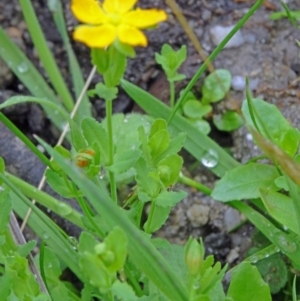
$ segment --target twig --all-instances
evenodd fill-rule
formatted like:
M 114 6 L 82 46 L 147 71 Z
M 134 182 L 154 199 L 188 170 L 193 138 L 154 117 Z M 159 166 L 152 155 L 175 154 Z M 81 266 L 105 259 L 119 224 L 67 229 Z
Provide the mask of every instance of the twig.
M 88 88 L 96 71 L 96 66 L 94 66 L 90 73 L 82 90 L 79 96 L 71 113 L 70 116 L 73 119 L 79 107 Z M 64 129 L 56 145 L 57 146 L 61 145 L 69 129 L 69 124 L 67 124 Z M 29 218 L 32 211 L 32 210 L 33 209 L 29 208 L 23 221 L 21 227 L 21 229 L 22 233 L 27 223 Z M 46 179 L 45 174 L 47 169 L 45 169 L 44 173 L 40 181 L 38 186 L 38 190 L 42 190 L 43 187 L 46 181 Z M 32 204 L 36 204 L 36 200 L 32 200 Z

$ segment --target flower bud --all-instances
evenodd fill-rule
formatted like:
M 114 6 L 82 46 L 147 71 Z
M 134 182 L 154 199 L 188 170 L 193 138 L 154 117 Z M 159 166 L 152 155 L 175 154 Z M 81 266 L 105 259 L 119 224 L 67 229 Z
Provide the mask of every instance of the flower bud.
M 193 276 L 197 276 L 200 271 L 201 265 L 203 261 L 204 257 L 204 248 L 203 244 L 202 239 L 200 239 L 200 243 L 195 239 L 191 237 L 190 237 L 185 247 L 185 261 L 189 274 Z

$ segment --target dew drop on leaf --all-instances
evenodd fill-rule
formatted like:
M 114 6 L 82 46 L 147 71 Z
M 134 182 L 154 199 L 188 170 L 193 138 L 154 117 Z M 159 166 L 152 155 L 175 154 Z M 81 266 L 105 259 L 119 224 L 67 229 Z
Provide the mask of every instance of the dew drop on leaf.
M 46 240 L 50 238 L 50 235 L 49 234 L 45 232 L 42 236 L 44 240 Z
M 215 150 L 211 149 L 209 149 L 204 155 L 201 159 L 201 162 L 205 167 L 209 168 L 213 168 L 217 166 L 219 162 L 219 158 L 218 154 Z
M 23 62 L 17 66 L 17 70 L 21 73 L 26 73 L 29 69 L 29 68 L 26 62 Z
M 68 215 L 72 213 L 72 208 L 69 206 L 63 203 L 59 203 L 57 207 L 58 213 L 59 215 L 64 216 Z
M 283 252 L 288 253 L 292 253 L 296 251 L 297 250 L 297 246 L 294 242 L 290 241 L 283 236 L 284 235 L 280 235 L 276 237 L 276 243 L 280 248 Z

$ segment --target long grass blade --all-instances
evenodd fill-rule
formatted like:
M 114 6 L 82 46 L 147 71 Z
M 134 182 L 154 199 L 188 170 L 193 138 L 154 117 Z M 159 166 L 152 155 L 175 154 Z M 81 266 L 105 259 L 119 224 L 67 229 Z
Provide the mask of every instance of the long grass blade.
M 67 53 L 72 81 L 76 98 L 77 100 L 80 95 L 85 83 L 83 77 L 79 64 L 70 42 L 63 13 L 61 1 L 48 1 L 48 5 L 53 15 L 53 18 L 57 28 L 62 38 L 63 42 L 65 48 Z M 85 94 L 75 117 L 75 120 L 80 123 L 83 118 L 91 116 L 91 104 L 87 95 Z M 53 6 L 49 4 L 53 2 Z
M 56 104 L 60 104 L 56 96 L 53 91 L 49 86 L 31 62 L 25 55 L 10 39 L 2 28 L 0 26 L 0 39 L 1 43 L 0 50 L 0 56 L 6 63 L 24 85 L 29 91 L 33 96 L 41 98 L 45 98 L 52 102 Z M 65 121 L 61 115 L 57 115 L 56 110 L 54 110 L 42 105 L 42 106 L 48 117 L 57 127 L 60 131 Z
M 71 111 L 74 105 L 74 102 L 61 74 L 55 61 L 53 55 L 50 50 L 36 15 L 34 9 L 30 0 L 19 0 L 20 5 L 31 37 L 38 54 L 43 65 L 46 71 L 53 86 L 57 93 L 60 97 L 64 105 L 68 111 Z

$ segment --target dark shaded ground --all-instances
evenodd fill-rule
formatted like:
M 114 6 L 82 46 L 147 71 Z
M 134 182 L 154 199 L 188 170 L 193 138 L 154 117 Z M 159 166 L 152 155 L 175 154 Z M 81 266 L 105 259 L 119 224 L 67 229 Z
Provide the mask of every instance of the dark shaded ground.
M 300 32 L 290 26 L 289 20 L 269 21 L 270 10 L 262 6 L 241 31 L 243 42 L 241 46 L 225 49 L 214 62 L 215 68 L 227 68 L 236 76 L 242 77 L 249 76 L 254 94 L 278 105 L 287 118 L 295 125 L 299 127 L 299 60 L 298 55 L 299 51 L 294 40 L 300 38 Z M 158 234 L 178 243 L 184 243 L 190 235 L 204 237 L 207 252 L 216 255 L 217 259 L 231 263 L 240 261 L 251 244 L 252 228 L 248 225 L 243 226 L 233 233 L 228 234 L 228 230 L 243 220 L 242 216 L 234 210 L 214 201 L 200 193 L 189 189 L 189 197 L 174 209 L 167 224 Z M 162 0 L 150 1 L 142 0 L 140 5 L 165 8 L 169 14 L 169 20 L 159 26 L 157 30 L 148 32 L 149 46 L 145 49 L 138 49 L 138 57 L 128 65 L 127 78 L 165 101 L 168 99 L 168 85 L 159 67 L 154 60 L 154 53 L 160 51 L 161 46 L 166 42 L 178 49 L 183 43 L 188 46 L 189 58 L 181 70 L 190 79 L 202 62 L 182 29 Z M 211 31 L 216 25 L 225 26 L 234 25 L 247 11 L 254 1 L 244 1 L 240 3 L 230 0 L 208 1 L 181 0 L 177 1 L 202 45 L 208 55 L 214 48 Z M 0 23 L 9 35 L 26 53 L 39 69 L 44 74 L 29 36 L 17 0 L 0 1 Z M 6 114 L 23 130 L 30 136 L 35 133 L 55 143 L 55 137 L 49 137 L 47 130 L 49 122 L 38 106 L 30 104 L 6 110 Z M 60 38 L 44 1 L 32 0 L 49 45 L 68 84 L 69 80 L 67 61 Z M 217 141 L 225 141 L 237 159 L 244 161 L 257 152 L 250 137 L 243 128 L 230 135 L 218 132 L 213 134 Z M 15 94 L 27 94 L 26 89 L 0 60 L 0 102 Z M 215 112 L 221 112 L 228 108 L 238 108 L 245 95 L 235 85 L 231 92 L 231 98 L 216 105 Z M 74 48 L 79 58 L 85 79 L 91 69 L 89 51 L 84 45 L 74 43 Z M 190 174 L 196 179 L 212 187 L 216 179 L 208 172 L 199 166 Z M 122 92 L 115 104 L 114 111 L 131 111 L 133 104 Z M 77 23 L 69 10 L 69 1 L 63 1 L 68 28 L 70 34 Z M 104 105 L 101 99 L 93 99 L 94 114 L 98 119 L 104 116 Z M 280 2 L 270 1 L 272 8 L 280 9 Z M 289 1 L 290 9 L 297 8 L 297 0 Z M 199 94 L 201 79 L 194 91 Z M 96 77 L 92 83 L 96 84 L 100 78 Z M 4 154 L 0 146 L 0 155 Z

